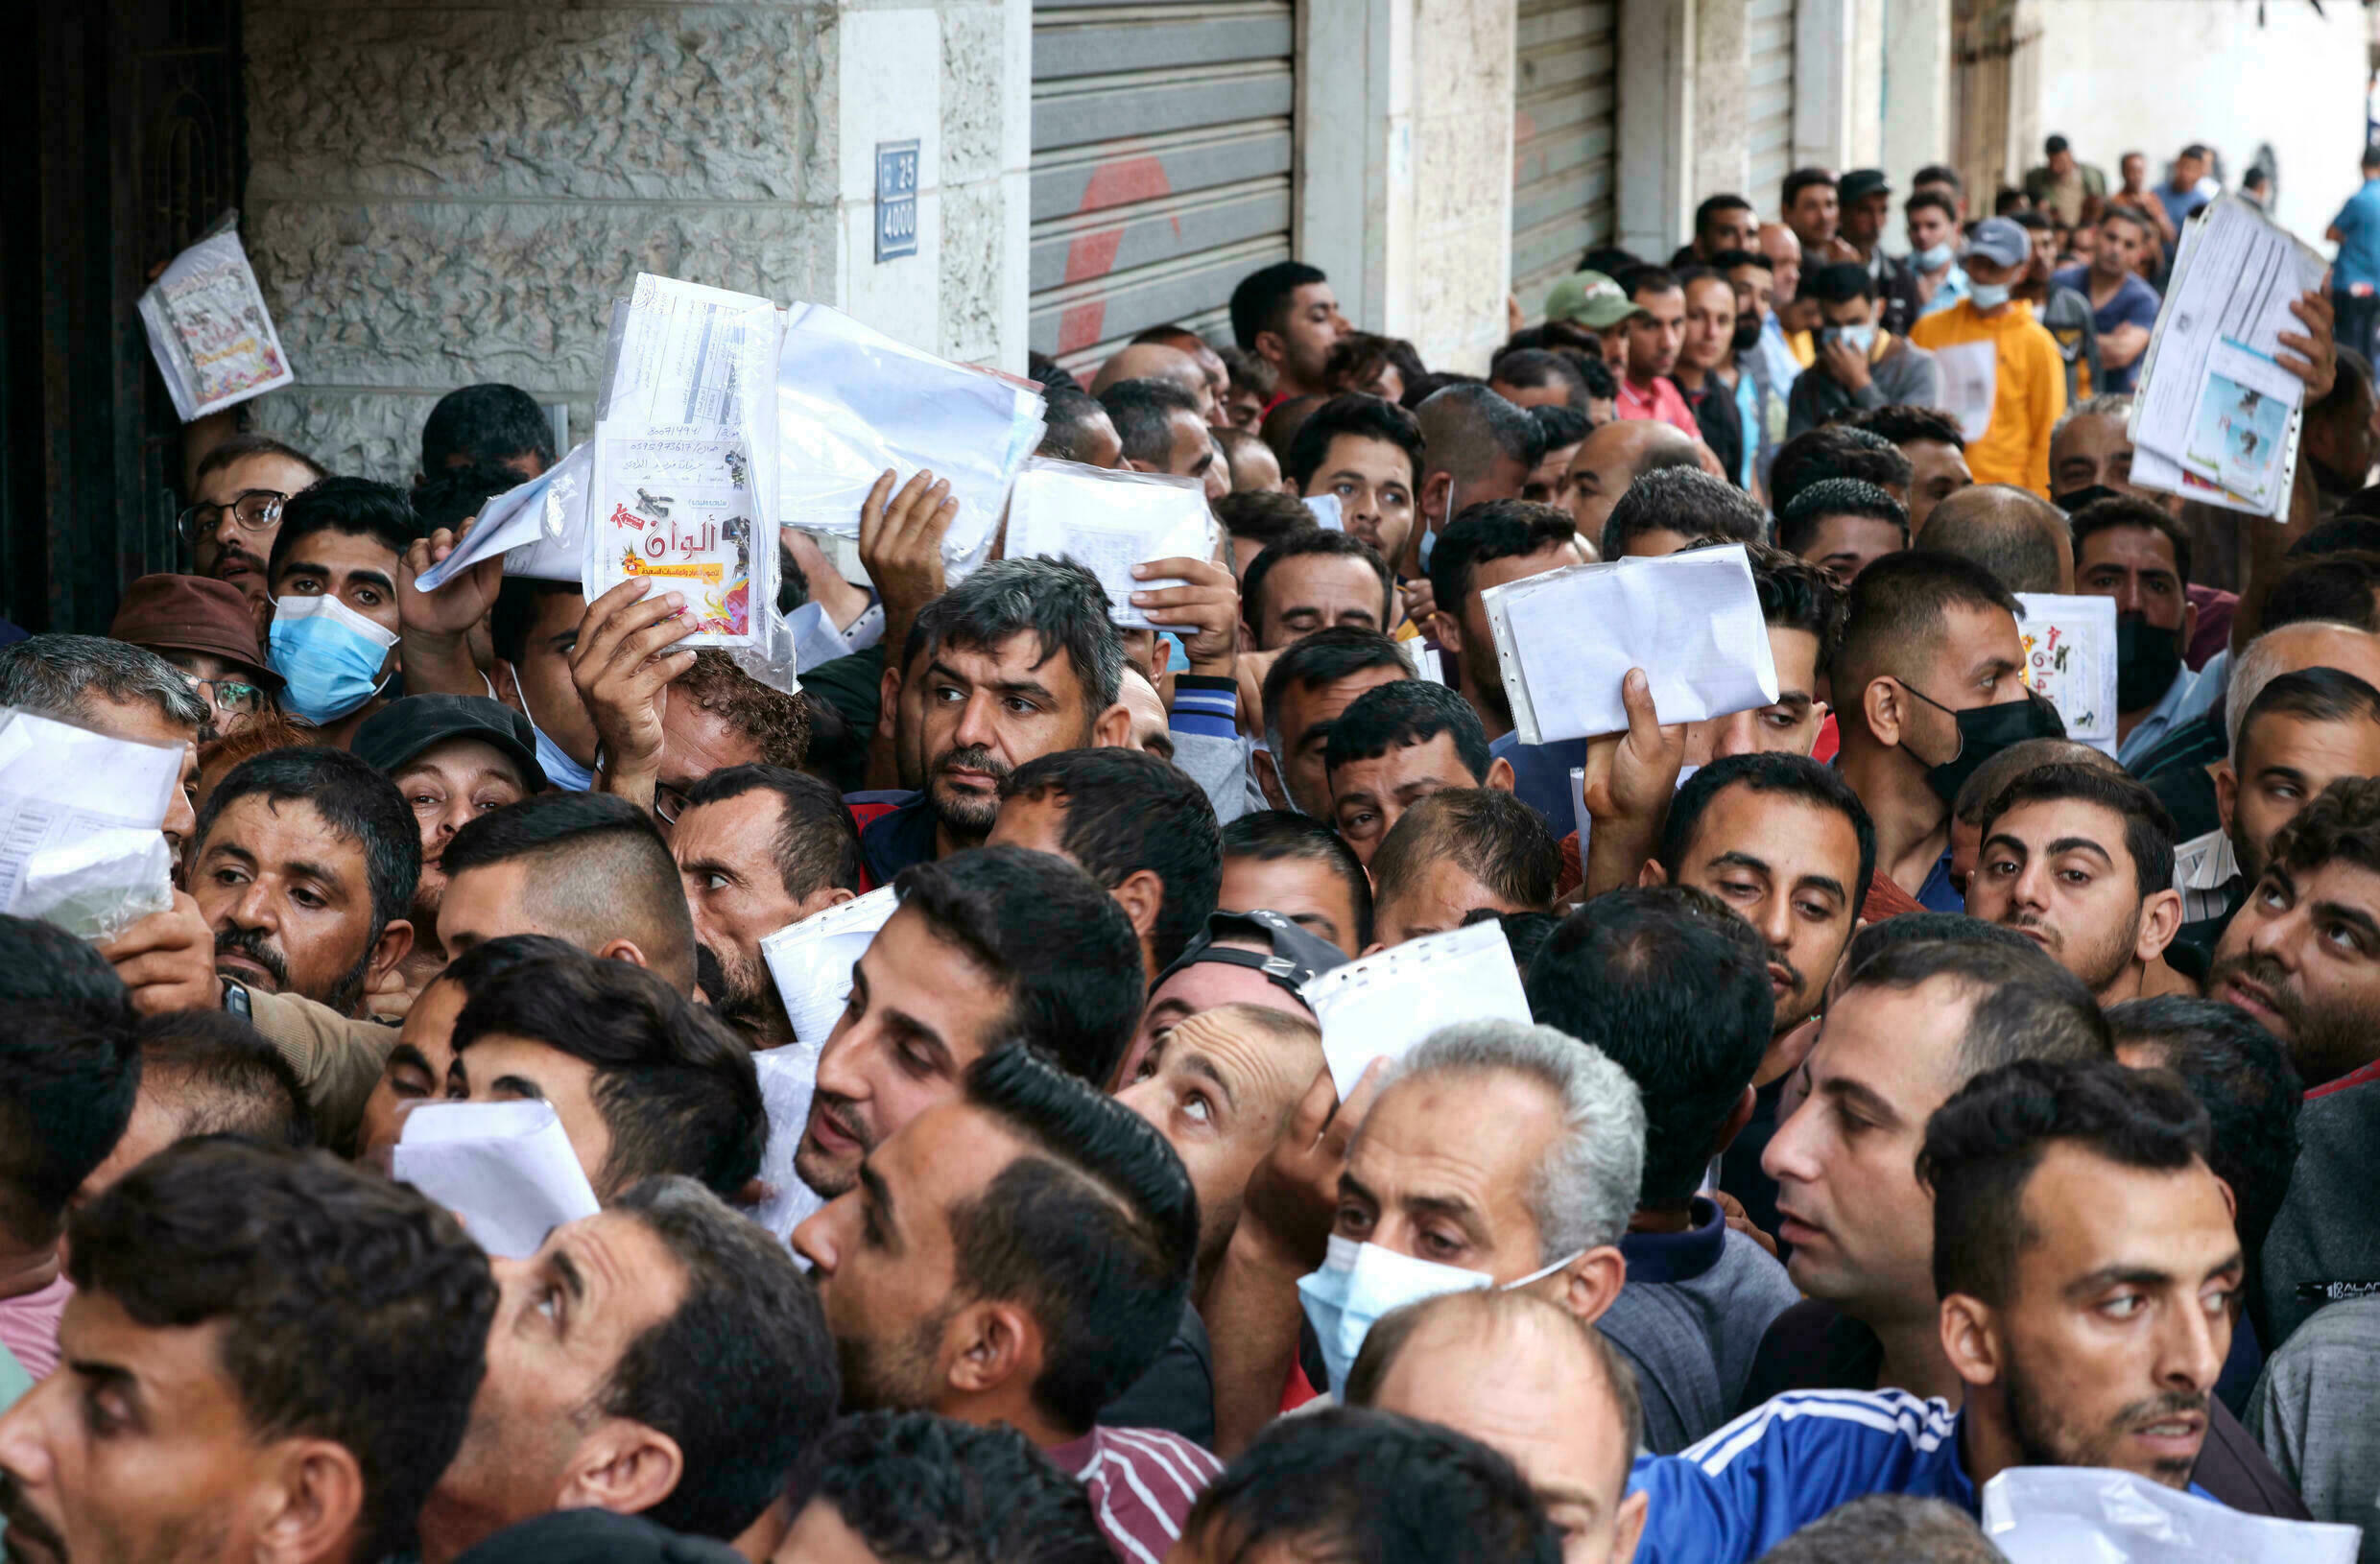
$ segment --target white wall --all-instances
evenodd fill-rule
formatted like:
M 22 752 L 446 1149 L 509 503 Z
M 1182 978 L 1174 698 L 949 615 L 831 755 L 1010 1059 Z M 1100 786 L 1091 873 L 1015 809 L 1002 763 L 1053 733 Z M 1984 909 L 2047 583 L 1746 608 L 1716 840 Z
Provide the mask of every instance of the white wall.
M 2137 148 L 2150 155 L 2153 180 L 2178 147 L 2197 140 L 2218 149 L 2234 182 L 2261 142 L 2271 142 L 2278 157 L 2278 220 L 2313 244 L 2359 179 L 2356 165 L 2364 137 L 2368 20 L 2360 5 L 2326 4 L 2327 20 L 2301 0 L 2271 0 L 2259 29 L 2255 0 L 2041 0 L 2039 130 L 2069 136 L 2079 156 L 2105 169 L 2112 184 L 2121 153 Z M 2039 161 L 2038 144 L 2027 148 L 2027 165 Z

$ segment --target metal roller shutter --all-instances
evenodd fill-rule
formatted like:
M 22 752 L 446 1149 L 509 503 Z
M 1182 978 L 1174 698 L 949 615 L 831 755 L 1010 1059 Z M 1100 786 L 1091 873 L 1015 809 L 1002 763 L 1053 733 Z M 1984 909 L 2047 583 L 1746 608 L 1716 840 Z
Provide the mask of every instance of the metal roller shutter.
M 1520 0 L 1517 16 L 1512 211 L 1512 288 L 1527 320 L 1536 320 L 1551 284 L 1578 270 L 1585 249 L 1609 243 L 1613 230 L 1616 49 L 1615 0 Z
M 1226 341 L 1230 290 L 1247 273 L 1290 255 L 1294 26 L 1292 0 L 1160 0 L 1132 4 L 1035 0 L 1031 182 L 1030 343 L 1069 368 L 1094 365 L 1141 329 L 1172 321 Z
M 1747 10 L 1749 55 L 1748 101 L 1750 189 L 1742 192 L 1765 220 L 1777 220 L 1782 182 L 1792 164 L 1796 13 L 1796 0 L 1749 0 Z

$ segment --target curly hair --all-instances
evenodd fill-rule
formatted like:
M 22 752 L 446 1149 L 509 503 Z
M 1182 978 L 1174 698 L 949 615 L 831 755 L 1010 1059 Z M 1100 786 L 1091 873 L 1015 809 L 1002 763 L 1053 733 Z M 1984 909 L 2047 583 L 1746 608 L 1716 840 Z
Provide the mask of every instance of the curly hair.
M 798 770 L 805 761 L 810 740 L 810 723 L 805 704 L 798 699 L 761 683 L 741 670 L 726 653 L 714 648 L 697 651 L 695 666 L 673 682 L 675 687 L 692 698 L 702 709 L 714 712 L 755 746 L 759 762 Z

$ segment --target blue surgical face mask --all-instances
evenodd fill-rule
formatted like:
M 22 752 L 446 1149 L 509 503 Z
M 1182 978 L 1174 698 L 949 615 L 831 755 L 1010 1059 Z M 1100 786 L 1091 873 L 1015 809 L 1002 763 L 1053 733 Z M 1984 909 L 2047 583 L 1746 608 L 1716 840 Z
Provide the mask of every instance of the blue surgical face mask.
M 1332 1235 L 1322 1268 L 1300 1279 L 1297 1285 L 1306 1317 L 1318 1339 L 1333 1390 L 1343 1392 L 1347 1376 L 1372 1325 L 1383 1315 L 1404 1305 L 1449 1292 L 1488 1289 L 1494 1284 L 1487 1274 L 1421 1260 L 1377 1245 Z M 1562 1269 L 1579 1257 L 1575 1253 L 1510 1284 L 1504 1291 L 1518 1290 Z
M 1874 323 L 1845 325 L 1834 328 L 1835 335 L 1845 344 L 1864 355 L 1871 353 L 1876 340 L 1878 328 Z
M 1953 247 L 1945 243 L 1913 252 L 1912 260 L 1918 270 L 1929 273 L 1940 270 L 1949 265 L 1954 256 Z
M 276 598 L 269 635 L 271 667 L 287 681 L 278 700 L 285 709 L 319 727 L 349 715 L 369 700 L 386 683 L 383 668 L 398 637 L 328 594 L 319 596 Z
M 1980 310 L 1995 309 L 2009 303 L 2012 296 L 2011 286 L 2008 284 L 1987 284 L 1977 282 L 1971 284 L 1970 298 L 1974 307 Z
M 534 750 L 550 785 L 558 790 L 583 793 L 591 791 L 594 783 L 594 768 L 577 762 L 539 727 L 526 701 L 525 690 L 518 679 L 516 668 L 513 672 L 516 693 L 523 713 L 532 727 Z

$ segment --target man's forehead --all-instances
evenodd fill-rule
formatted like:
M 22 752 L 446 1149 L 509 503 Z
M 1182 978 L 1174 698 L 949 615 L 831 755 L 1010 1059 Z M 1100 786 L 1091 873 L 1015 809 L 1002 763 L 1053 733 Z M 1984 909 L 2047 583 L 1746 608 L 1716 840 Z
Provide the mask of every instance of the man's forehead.
M 2289 768 L 2323 784 L 2338 777 L 2380 774 L 2380 723 L 2359 714 L 2337 720 L 2279 712 L 2261 715 L 2243 728 L 2238 748 L 2238 774 L 2246 782 L 2268 768 Z
M 932 652 L 932 660 L 952 673 L 979 682 L 1012 681 L 1032 677 L 1047 683 L 1054 673 L 1062 671 L 1071 679 L 1071 672 L 1062 644 L 1053 640 L 1045 646 L 1038 631 L 1025 627 L 990 644 L 975 644 L 947 640 Z
M 1689 866 L 1708 863 L 1724 852 L 1749 853 L 1789 873 L 1792 865 L 1809 866 L 1815 858 L 1845 883 L 1856 875 L 1859 852 L 1856 829 L 1844 814 L 1802 795 L 1754 788 L 1745 781 L 1725 786 L 1707 804 L 1685 854 Z
M 2030 1240 L 2019 1253 L 2020 1278 L 2028 1257 L 2049 1272 L 2040 1279 L 2059 1288 L 2104 1269 L 2164 1272 L 2185 1286 L 2195 1285 L 2240 1254 L 2233 1212 L 2216 1176 L 2201 1159 L 2176 1170 L 2128 1166 L 2076 1142 L 2049 1145 L 2023 1191 L 2022 1209 Z
M 1401 664 L 1363 669 L 1319 686 L 1292 679 L 1282 697 L 1282 706 L 1303 712 L 1301 721 L 1282 723 L 1283 732 L 1296 735 L 1312 723 L 1330 721 L 1365 692 L 1379 685 L 1399 680 L 1411 675 Z
M 184 1420 L 210 1403 L 238 1417 L 237 1391 L 222 1363 L 221 1339 L 227 1326 L 221 1318 L 190 1326 L 150 1326 L 137 1321 L 114 1296 L 103 1291 L 81 1289 L 69 1295 L 59 1321 L 58 1338 L 61 1364 L 131 1376 L 154 1411 L 170 1407 L 173 1422 L 193 1433 Z
M 2100 563 L 2119 563 L 2134 569 L 2157 568 L 2173 574 L 2178 567 L 2171 538 L 2154 527 L 2128 525 L 2102 529 L 2087 535 L 2078 548 L 2077 559 L 2078 569 Z
M 1974 1007 L 1974 996 L 1952 977 L 1936 977 L 1903 990 L 1875 984 L 1853 985 L 1833 1002 L 1811 1063 L 1814 1085 L 1839 1079 L 1867 1088 L 1913 1119 L 1921 1122 L 1949 1095 L 1949 1080 Z
M 2102 454 L 2108 450 L 2129 446 L 2130 441 L 2123 420 L 2112 415 L 2083 414 L 2072 416 L 2055 438 L 2055 445 L 2059 452 L 2072 451 Z
M 280 539 L 283 571 L 299 561 L 319 564 L 337 572 L 368 571 L 393 576 L 399 557 L 376 536 L 369 533 L 351 533 L 333 527 L 319 527 L 313 531 L 292 538 L 285 531 Z
M 261 793 L 243 795 L 225 803 L 211 826 L 204 844 L 211 847 L 233 841 L 253 851 L 262 843 L 283 851 L 304 851 L 318 855 L 327 867 L 341 867 L 348 857 L 361 862 L 364 844 L 335 828 L 309 798 L 275 798 Z
M 2043 851 L 2058 841 L 2084 841 L 2100 848 L 2116 865 L 2130 867 L 2124 816 L 2097 801 L 2078 798 L 2052 798 L 2024 801 L 2008 809 L 1990 822 L 1985 839 L 2009 839 L 2024 844 L 2028 851 Z
M 2380 921 L 2380 873 L 2341 856 L 2309 869 L 2290 868 L 2299 904 L 2321 901 L 2363 912 Z
M 2014 618 L 2006 608 L 1954 604 L 1945 608 L 1941 624 L 1941 638 L 1936 660 L 1950 662 L 1962 671 L 1987 658 L 1999 657 L 2012 663 L 2021 661 L 2021 646 Z
M 245 490 L 267 489 L 293 494 L 314 482 L 312 474 L 292 460 L 271 453 L 257 453 L 238 458 L 209 473 L 200 486 L 202 497 L 211 503 L 224 503 Z
M 519 786 L 525 782 L 516 764 L 502 750 L 485 741 L 464 737 L 445 739 L 422 750 L 389 773 L 393 781 L 426 772 L 451 779 L 471 779 L 493 771 Z
M 1343 470 L 1378 474 L 1385 471 L 1391 477 L 1401 479 L 1411 477 L 1411 458 L 1403 446 L 1363 435 L 1343 433 L 1332 436 L 1317 476 L 1326 476 L 1331 472 Z
M 1349 1173 L 1382 1196 L 1397 1193 L 1421 1196 L 1457 1193 L 1448 1182 L 1484 1180 L 1487 1194 L 1519 1193 L 1532 1175 L 1545 1142 L 1558 1126 L 1558 1109 L 1548 1087 L 1506 1069 L 1435 1073 L 1399 1079 L 1384 1090 L 1359 1129 L 1349 1151 Z M 1409 1176 L 1418 1182 L 1409 1187 L 1402 1180 Z
M 593 1303 L 636 1312 L 618 1322 L 631 1333 L 675 1313 L 686 1291 L 689 1278 L 684 1265 L 643 1220 L 627 1212 L 607 1211 L 567 1223 L 550 1232 L 536 1258 L 539 1265 L 551 1265 L 560 1256 L 576 1268 Z
M 673 846 L 683 844 L 690 837 L 706 841 L 716 837 L 720 848 L 744 848 L 751 855 L 773 853 L 774 845 L 771 836 L 782 821 L 783 800 L 770 788 L 753 788 L 734 795 L 687 807 L 680 814 L 672 835 Z

